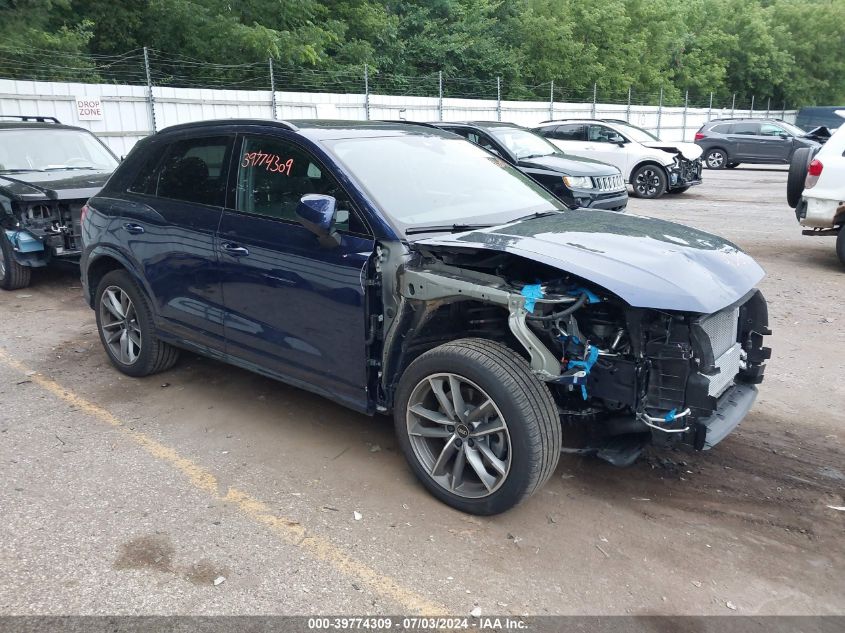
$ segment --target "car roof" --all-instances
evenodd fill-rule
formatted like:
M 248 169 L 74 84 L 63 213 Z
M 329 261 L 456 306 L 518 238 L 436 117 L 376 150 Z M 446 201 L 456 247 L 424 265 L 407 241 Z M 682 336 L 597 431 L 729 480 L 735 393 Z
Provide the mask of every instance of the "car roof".
M 774 118 L 744 117 L 726 117 L 722 118 L 718 118 L 712 119 L 704 125 L 708 125 L 716 123 L 731 122 L 771 122 L 786 123 L 783 119 Z
M 487 129 L 500 127 L 505 128 L 511 128 L 524 129 L 523 126 L 509 122 L 491 121 L 458 121 L 454 122 L 439 122 L 432 124 L 438 127 L 460 126 L 465 127 L 473 127 L 481 129 Z
M 47 122 L 21 121 L 7 121 L 0 119 L 0 130 L 11 129 L 51 129 L 76 130 L 90 133 L 90 130 L 81 127 Z
M 167 127 L 157 134 L 168 134 L 176 132 L 214 128 L 256 126 L 282 129 L 298 133 L 313 140 L 325 140 L 346 138 L 409 135 L 419 135 L 451 137 L 450 133 L 429 125 L 418 125 L 412 122 L 335 120 L 327 119 L 294 119 L 285 121 L 266 119 L 245 119 L 222 119 L 191 122 Z

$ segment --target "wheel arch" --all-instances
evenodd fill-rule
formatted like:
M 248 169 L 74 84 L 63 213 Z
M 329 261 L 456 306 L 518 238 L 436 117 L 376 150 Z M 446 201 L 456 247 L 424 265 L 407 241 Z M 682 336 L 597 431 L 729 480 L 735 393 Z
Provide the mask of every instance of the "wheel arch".
M 141 290 L 149 297 L 151 296 L 150 290 L 141 275 L 139 275 L 129 259 L 117 251 L 108 248 L 98 247 L 88 254 L 83 272 L 85 279 L 86 301 L 90 307 L 94 307 L 96 289 L 105 275 L 115 270 L 123 270 L 127 271 Z
M 653 158 L 647 158 L 639 161 L 629 172 L 628 179 L 629 184 L 633 184 L 633 176 L 637 170 L 645 166 L 650 165 L 660 168 L 667 180 L 667 186 L 668 184 L 668 172 L 665 166 L 655 159 Z

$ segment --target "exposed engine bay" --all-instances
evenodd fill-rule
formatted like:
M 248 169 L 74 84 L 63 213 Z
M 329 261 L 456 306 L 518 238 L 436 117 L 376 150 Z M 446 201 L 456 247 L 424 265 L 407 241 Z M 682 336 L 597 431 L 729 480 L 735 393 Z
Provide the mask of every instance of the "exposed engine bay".
M 763 346 L 763 337 L 769 333 L 766 301 L 758 290 L 752 290 L 739 301 L 712 314 L 703 314 L 636 308 L 601 287 L 555 268 L 506 253 L 419 245 L 404 262 L 384 250 L 381 259 L 385 314 L 373 316 L 374 330 L 384 325 L 377 383 L 382 401 L 388 409 L 396 378 L 413 357 L 449 339 L 478 336 L 502 341 L 528 358 L 533 373 L 546 382 L 558 406 L 566 444 L 570 450 L 591 451 L 619 466 L 632 463 L 648 443 L 671 444 L 682 442 L 699 450 L 710 448 L 728 434 L 745 415 L 756 397 L 756 384 L 761 382 L 770 350 Z M 378 337 L 373 335 L 371 354 L 379 346 Z M 396 265 L 395 281 L 389 271 Z
M 11 210 L 7 210 L 2 220 L 2 226 L 18 257 L 25 260 L 29 266 L 44 266 L 51 257 L 73 258 L 79 255 L 81 248 L 81 213 L 86 200 L 55 200 L 49 199 L 34 201 L 11 201 Z

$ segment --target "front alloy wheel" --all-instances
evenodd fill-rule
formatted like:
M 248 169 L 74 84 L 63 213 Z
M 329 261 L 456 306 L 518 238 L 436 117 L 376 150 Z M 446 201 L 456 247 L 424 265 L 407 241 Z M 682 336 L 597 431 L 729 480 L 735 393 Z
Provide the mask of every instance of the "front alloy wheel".
M 445 343 L 420 355 L 402 372 L 394 402 L 394 422 L 398 442 L 415 475 L 435 497 L 457 509 L 475 514 L 490 515 L 506 511 L 536 491 L 552 475 L 560 453 L 561 425 L 557 407 L 546 384 L 535 376 L 524 358 L 501 343 L 485 339 L 466 338 Z
M 100 303 L 100 326 L 103 339 L 113 357 L 117 359 L 124 365 L 132 365 L 137 361 L 142 349 L 142 335 L 134 305 L 128 294 L 118 286 L 108 286 L 103 292 Z
M 406 418 L 408 435 L 415 455 L 430 477 L 447 491 L 465 498 L 480 498 L 490 495 L 500 487 L 507 477 L 511 464 L 511 447 L 506 420 L 487 393 L 470 380 L 452 373 L 441 373 L 426 377 L 415 387 L 408 402 Z
M 665 193 L 667 185 L 667 179 L 665 171 L 661 168 L 655 165 L 644 165 L 636 170 L 631 178 L 634 196 L 638 198 L 651 199 L 658 198 Z

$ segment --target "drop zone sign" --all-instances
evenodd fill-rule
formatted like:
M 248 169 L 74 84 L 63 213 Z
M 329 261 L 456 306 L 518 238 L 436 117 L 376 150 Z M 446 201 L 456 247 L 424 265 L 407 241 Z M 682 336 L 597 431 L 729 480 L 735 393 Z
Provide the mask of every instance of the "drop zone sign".
M 103 113 L 101 100 L 97 97 L 76 97 L 76 108 L 78 120 L 82 121 L 103 120 Z

